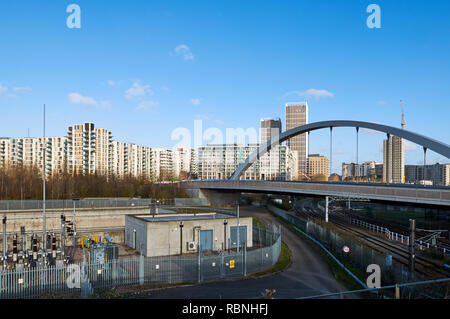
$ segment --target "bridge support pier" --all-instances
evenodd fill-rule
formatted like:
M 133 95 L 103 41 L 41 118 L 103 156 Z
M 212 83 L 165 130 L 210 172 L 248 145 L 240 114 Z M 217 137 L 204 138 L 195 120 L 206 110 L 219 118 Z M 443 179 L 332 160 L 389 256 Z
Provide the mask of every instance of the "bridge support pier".
M 218 190 L 203 189 L 199 189 L 198 198 L 206 198 L 211 206 L 225 206 L 234 208 L 240 199 L 241 193 L 236 191 Z

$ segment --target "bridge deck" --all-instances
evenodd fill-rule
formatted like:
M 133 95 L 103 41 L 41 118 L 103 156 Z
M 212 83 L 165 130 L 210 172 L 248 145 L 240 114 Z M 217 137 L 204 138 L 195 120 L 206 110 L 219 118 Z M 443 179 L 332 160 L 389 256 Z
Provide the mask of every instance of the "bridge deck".
M 444 206 L 450 206 L 450 188 L 444 187 L 429 187 L 410 185 L 392 185 L 372 183 L 344 183 L 322 182 L 294 182 L 262 181 L 196 181 L 183 183 L 183 186 L 187 188 L 219 190 L 231 190 L 238 191 L 298 194 L 328 196 L 357 197 L 362 197 L 374 200 L 410 203 L 415 203 Z

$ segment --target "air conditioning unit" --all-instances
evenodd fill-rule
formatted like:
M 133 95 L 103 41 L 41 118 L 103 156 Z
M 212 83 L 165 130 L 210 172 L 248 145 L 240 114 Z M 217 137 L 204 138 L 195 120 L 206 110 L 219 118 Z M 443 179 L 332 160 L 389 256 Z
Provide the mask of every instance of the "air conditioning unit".
M 188 242 L 187 245 L 187 250 L 190 251 L 195 251 L 196 249 L 196 243 L 194 242 Z

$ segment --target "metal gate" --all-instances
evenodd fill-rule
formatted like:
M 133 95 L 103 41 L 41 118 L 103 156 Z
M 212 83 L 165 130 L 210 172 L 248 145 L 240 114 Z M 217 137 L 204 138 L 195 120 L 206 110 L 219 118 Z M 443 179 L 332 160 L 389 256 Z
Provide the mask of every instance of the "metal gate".
M 238 226 L 234 226 L 230 227 L 230 248 L 236 248 L 237 246 L 238 239 L 237 232 Z M 239 226 L 239 240 L 240 244 L 239 246 L 240 248 L 244 247 L 245 244 L 247 240 L 247 226 Z

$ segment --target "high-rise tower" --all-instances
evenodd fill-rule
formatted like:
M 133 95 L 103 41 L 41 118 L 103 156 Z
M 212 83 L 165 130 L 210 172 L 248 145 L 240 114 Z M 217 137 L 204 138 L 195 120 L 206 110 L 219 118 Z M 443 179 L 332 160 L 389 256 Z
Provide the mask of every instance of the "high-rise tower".
M 286 130 L 301 126 L 308 124 L 308 106 L 307 102 L 300 102 L 296 103 L 286 103 Z M 297 151 L 298 166 L 298 170 L 303 173 L 298 175 L 307 175 L 308 171 L 307 162 L 308 164 L 308 134 L 304 133 L 291 138 L 287 141 L 287 145 L 291 151 Z
M 405 178 L 404 167 L 404 141 L 402 138 L 395 136 L 388 136 L 388 139 L 383 141 L 383 182 L 388 183 L 404 183 Z M 403 109 L 403 102 L 401 99 L 402 121 L 401 126 L 404 130 L 405 124 Z

